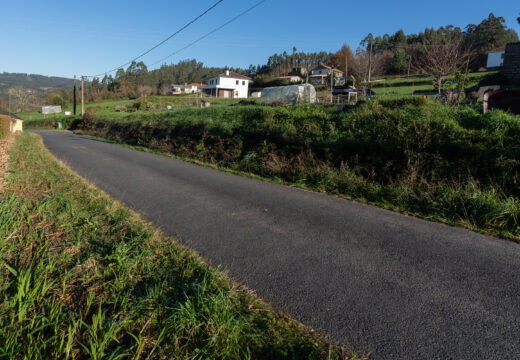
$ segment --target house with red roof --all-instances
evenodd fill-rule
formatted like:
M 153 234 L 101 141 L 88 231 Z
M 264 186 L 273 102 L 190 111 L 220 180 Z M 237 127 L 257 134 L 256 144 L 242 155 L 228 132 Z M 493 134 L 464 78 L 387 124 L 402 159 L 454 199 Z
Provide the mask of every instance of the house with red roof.
M 310 76 L 311 83 L 316 84 L 325 84 L 330 82 L 331 72 L 335 73 L 334 74 L 334 78 L 337 79 L 343 77 L 343 72 L 338 69 L 330 67 L 324 64 L 320 64 L 320 65 L 312 70 Z

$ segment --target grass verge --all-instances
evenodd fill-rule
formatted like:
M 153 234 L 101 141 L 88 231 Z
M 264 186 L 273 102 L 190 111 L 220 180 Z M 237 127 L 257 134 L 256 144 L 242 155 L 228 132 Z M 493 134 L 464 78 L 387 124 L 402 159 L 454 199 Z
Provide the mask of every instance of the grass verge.
M 205 264 L 191 252 L 161 234 L 134 213 L 117 203 L 58 163 L 43 146 L 40 137 L 24 133 L 12 147 L 7 187 L 0 201 L 0 358 L 121 359 L 217 359 L 340 359 L 357 357 L 330 344 L 285 315 L 273 310 L 247 290 L 236 285 L 217 270 Z

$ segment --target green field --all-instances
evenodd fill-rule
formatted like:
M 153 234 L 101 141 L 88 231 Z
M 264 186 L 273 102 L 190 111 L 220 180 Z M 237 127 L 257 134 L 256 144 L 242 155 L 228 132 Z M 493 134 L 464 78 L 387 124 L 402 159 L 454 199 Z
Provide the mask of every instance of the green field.
M 332 346 L 285 315 L 273 310 L 246 289 L 235 284 L 217 270 L 207 265 L 193 253 L 163 235 L 132 212 L 109 198 L 64 167 L 44 148 L 40 137 L 24 133 L 10 151 L 10 167 L 6 190 L 0 197 L 0 298 L 0 358 L 13 359 L 335 359 L 357 358 L 352 354 Z
M 149 111 L 158 111 L 163 110 L 167 106 L 172 106 L 173 108 L 192 107 L 200 107 L 203 102 L 209 102 L 213 105 L 228 105 L 238 103 L 244 99 L 233 99 L 215 98 L 192 94 L 188 95 L 158 96 L 150 96 L 132 100 L 127 100 L 107 101 L 95 103 L 89 103 L 85 104 L 85 112 L 132 112 L 137 110 L 131 106 L 136 103 L 145 103 L 149 107 Z M 63 112 L 59 114 L 42 114 L 36 110 L 17 113 L 16 115 L 27 121 L 66 121 L 70 116 L 63 115 L 65 111 L 73 112 L 72 105 L 62 108 Z M 77 110 L 79 116 L 81 112 L 81 106 L 78 101 Z M 258 99 L 249 99 L 246 101 L 251 101 L 258 102 Z

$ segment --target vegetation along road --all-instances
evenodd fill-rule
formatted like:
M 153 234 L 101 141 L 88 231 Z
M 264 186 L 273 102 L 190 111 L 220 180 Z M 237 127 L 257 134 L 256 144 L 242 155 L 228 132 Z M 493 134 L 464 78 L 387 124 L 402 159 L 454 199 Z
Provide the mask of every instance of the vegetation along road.
M 191 247 L 215 265 L 222 264 L 232 277 L 252 288 L 276 306 L 288 311 L 305 324 L 324 331 L 334 340 L 372 353 L 373 358 L 396 359 L 412 358 L 495 359 L 520 358 L 520 301 L 520 247 L 517 243 L 418 219 L 333 197 L 229 174 L 162 156 L 133 150 L 63 131 L 38 131 L 50 151 L 81 175 L 112 196 L 140 212 L 182 243 Z

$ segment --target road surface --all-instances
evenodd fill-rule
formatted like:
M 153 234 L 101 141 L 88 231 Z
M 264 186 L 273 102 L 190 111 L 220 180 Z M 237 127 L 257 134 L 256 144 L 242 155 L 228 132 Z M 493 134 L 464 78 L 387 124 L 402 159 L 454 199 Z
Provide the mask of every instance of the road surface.
M 192 248 L 215 265 L 221 264 L 233 278 L 253 289 L 261 296 L 302 322 L 329 335 L 332 339 L 359 351 L 370 352 L 373 359 L 520 359 L 520 244 L 418 219 L 333 197 L 229 174 L 162 156 L 137 151 L 62 131 L 37 131 L 53 154 L 75 171 L 115 198 L 142 214 L 180 242 Z

